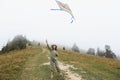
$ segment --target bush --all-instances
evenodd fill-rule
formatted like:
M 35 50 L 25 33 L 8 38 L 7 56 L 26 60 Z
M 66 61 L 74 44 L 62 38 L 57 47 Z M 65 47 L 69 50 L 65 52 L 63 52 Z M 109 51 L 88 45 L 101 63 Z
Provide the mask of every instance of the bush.
M 77 45 L 75 43 L 72 48 L 72 51 L 76 52 L 80 52 L 80 51 Z
M 97 52 L 96 55 L 101 57 L 105 57 L 105 52 L 104 51 L 99 49 L 100 48 L 97 48 Z
M 94 55 L 95 55 L 95 49 L 93 48 L 89 48 L 87 52 L 87 54 Z
M 116 59 L 116 57 L 115 53 L 112 52 L 110 46 L 109 45 L 105 45 L 105 51 L 106 49 L 105 56 L 107 58 L 111 58 Z
M 16 35 L 18 36 L 15 36 L 13 40 L 7 43 L 6 46 L 5 45 L 2 49 L 2 53 L 8 52 L 14 50 L 18 50 L 25 49 L 26 48 L 27 40 L 26 38 L 21 35 Z

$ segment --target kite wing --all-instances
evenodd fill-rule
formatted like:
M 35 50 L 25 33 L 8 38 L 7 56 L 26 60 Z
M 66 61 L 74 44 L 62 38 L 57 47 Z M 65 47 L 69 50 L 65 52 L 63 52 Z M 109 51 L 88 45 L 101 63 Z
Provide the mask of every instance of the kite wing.
M 71 23 L 73 22 L 74 17 L 71 10 L 68 5 L 61 2 L 57 0 L 56 1 L 56 2 L 58 5 L 60 9 L 51 9 L 54 10 L 60 10 L 68 12 L 72 17 L 71 20 L 72 20 Z

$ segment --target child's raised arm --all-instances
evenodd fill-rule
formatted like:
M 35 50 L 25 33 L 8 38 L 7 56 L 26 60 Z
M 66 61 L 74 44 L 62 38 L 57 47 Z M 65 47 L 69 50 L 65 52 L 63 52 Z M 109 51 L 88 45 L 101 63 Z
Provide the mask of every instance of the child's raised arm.
M 46 39 L 46 43 L 49 50 L 51 51 L 51 49 L 49 45 L 47 40 Z

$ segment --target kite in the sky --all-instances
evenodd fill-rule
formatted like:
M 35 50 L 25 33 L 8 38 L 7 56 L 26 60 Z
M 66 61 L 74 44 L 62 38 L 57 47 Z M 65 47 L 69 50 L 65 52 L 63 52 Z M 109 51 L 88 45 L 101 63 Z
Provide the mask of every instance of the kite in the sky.
M 64 11 L 68 12 L 71 16 L 71 22 L 72 24 L 74 19 L 75 19 L 73 15 L 71 10 L 68 5 L 61 2 L 57 0 L 55 0 L 58 5 L 60 9 L 50 9 L 53 10 L 57 10 Z

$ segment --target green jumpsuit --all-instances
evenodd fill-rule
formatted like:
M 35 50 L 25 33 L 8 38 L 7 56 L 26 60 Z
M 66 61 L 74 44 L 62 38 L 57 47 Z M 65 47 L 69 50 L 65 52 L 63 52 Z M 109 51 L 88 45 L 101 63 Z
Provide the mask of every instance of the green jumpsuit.
M 53 73 L 54 69 L 54 65 L 55 65 L 57 72 L 60 73 L 60 69 L 58 65 L 58 60 L 57 55 L 58 57 L 58 52 L 56 50 L 52 50 L 47 43 L 47 46 L 50 51 L 50 69 Z

